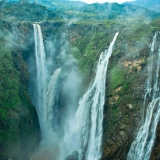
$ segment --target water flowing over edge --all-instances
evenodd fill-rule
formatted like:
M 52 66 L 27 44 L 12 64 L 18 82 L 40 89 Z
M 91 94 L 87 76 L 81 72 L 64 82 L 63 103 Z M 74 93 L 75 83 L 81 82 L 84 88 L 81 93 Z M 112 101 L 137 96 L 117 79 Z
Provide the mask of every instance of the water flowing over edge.
M 153 40 L 150 49 L 150 54 L 148 68 L 148 77 L 147 81 L 146 92 L 144 97 L 142 119 L 141 125 L 135 139 L 132 144 L 130 148 L 129 152 L 127 156 L 127 160 L 149 160 L 154 143 L 156 135 L 156 130 L 160 117 L 160 88 L 159 84 L 160 76 L 159 78 L 160 66 L 160 48 L 159 46 L 157 51 L 156 49 L 157 37 L 160 33 L 156 32 L 153 38 Z M 147 106 L 147 110 L 145 114 L 145 109 Z
M 102 136 L 103 130 L 103 110 L 105 99 L 105 86 L 107 70 L 110 56 L 111 56 L 114 44 L 119 33 L 116 33 L 108 49 L 101 53 L 99 61 L 97 67 L 96 75 L 93 82 L 87 91 L 79 102 L 79 105 L 76 113 L 74 119 L 72 119 L 69 123 L 67 127 L 66 134 L 63 140 L 63 144 L 66 148 L 62 151 L 62 155 L 64 155 L 59 159 L 64 159 L 65 155 L 74 153 L 77 152 L 77 159 L 82 160 L 82 159 L 91 160 L 98 160 L 100 159 L 102 154 L 101 151 Z
M 41 131 L 42 137 L 42 142 L 45 143 L 52 143 L 52 141 L 54 137 L 55 128 L 54 123 L 54 111 L 55 99 L 58 88 L 58 83 L 61 71 L 61 69 L 59 68 L 54 71 L 53 70 L 53 75 L 49 75 L 49 74 L 47 71 L 47 64 L 42 34 L 40 25 L 36 23 L 37 24 L 33 24 L 34 31 L 35 49 L 36 68 L 37 70 L 36 77 L 36 81 L 37 87 L 36 85 L 37 98 L 38 96 L 37 100 L 36 109 L 38 114 Z
M 119 33 L 116 33 L 108 49 L 101 53 L 99 61 L 97 67 L 96 75 L 94 80 L 87 91 L 79 102 L 78 108 L 74 118 L 72 118 L 68 125 L 66 125 L 67 130 L 65 130 L 64 135 L 63 141 L 59 144 L 61 150 L 59 156 L 56 158 L 61 159 L 65 159 L 69 153 L 72 154 L 76 150 L 78 154 L 77 159 L 81 159 L 85 158 L 87 160 L 99 160 L 102 154 L 101 148 L 103 128 L 103 110 L 105 99 L 105 86 L 107 70 L 110 56 L 111 56 L 114 44 Z M 40 25 L 36 23 L 37 24 L 33 24 L 34 32 L 35 48 L 36 70 L 37 68 L 36 79 L 36 84 L 37 100 L 36 109 L 38 114 L 39 120 L 42 136 L 42 143 L 47 145 L 54 142 L 55 135 L 52 133 L 56 133 L 56 130 L 54 130 L 53 122 L 54 120 L 54 103 L 56 95 L 58 88 L 58 80 L 60 76 L 61 70 L 60 68 L 56 69 L 52 75 L 49 74 L 47 68 L 47 63 L 46 56 L 44 48 L 43 39 Z

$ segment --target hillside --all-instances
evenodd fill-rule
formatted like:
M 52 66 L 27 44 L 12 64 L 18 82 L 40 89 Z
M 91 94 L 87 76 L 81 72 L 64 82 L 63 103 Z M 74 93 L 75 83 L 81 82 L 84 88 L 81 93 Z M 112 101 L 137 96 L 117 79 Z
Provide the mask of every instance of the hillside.
M 135 2 L 131 2 L 131 4 L 137 5 L 153 10 L 159 12 L 160 8 L 160 4 L 159 0 L 144 0 L 146 1 L 142 0 L 136 0 Z

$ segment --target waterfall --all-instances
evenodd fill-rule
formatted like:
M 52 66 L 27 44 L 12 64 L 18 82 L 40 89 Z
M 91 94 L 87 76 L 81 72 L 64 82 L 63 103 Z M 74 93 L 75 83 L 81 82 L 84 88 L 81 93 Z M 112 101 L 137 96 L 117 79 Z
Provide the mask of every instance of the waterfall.
M 106 74 L 110 56 L 111 56 L 114 44 L 118 35 L 118 33 L 116 33 L 113 40 L 110 45 L 108 50 L 105 50 L 105 51 L 101 53 L 97 67 L 96 74 L 93 83 L 92 83 L 87 91 L 79 102 L 79 105 L 74 119 L 70 121 L 69 126 L 68 124 L 66 134 L 64 138 L 64 142 L 65 150 L 63 154 L 70 154 L 75 153 L 76 150 L 78 153 L 79 158 L 74 158 L 77 159 L 83 160 L 81 159 L 90 160 L 98 160 L 100 159 L 102 154 L 101 151 L 102 136 L 103 130 L 103 109 L 105 101 L 105 90 Z M 60 158 L 64 160 L 64 157 Z
M 148 68 L 148 75 L 146 88 L 146 92 L 144 97 L 143 108 L 143 115 L 141 125 L 137 134 L 130 148 L 129 152 L 127 156 L 127 160 L 149 160 L 156 135 L 156 131 L 157 125 L 160 119 L 160 88 L 159 84 L 160 76 L 159 78 L 160 68 L 160 48 L 157 49 L 157 36 L 160 34 L 156 32 L 153 39 L 150 50 L 150 54 Z M 145 108 L 147 107 L 146 114 L 145 112 Z
M 43 144 L 50 144 L 57 143 L 59 152 L 55 154 L 57 154 L 55 159 L 64 160 L 69 155 L 73 156 L 72 159 L 81 160 L 83 159 L 88 160 L 99 160 L 102 155 L 101 147 L 102 142 L 103 126 L 103 111 L 105 100 L 105 86 L 107 70 L 109 59 L 111 56 L 114 44 L 119 33 L 116 33 L 108 49 L 101 53 L 97 67 L 96 74 L 94 79 L 87 91 L 79 101 L 79 105 L 76 112 L 71 116 L 61 115 L 67 118 L 63 125 L 64 127 L 64 133 L 60 133 L 61 135 L 56 130 L 58 124 L 56 121 L 56 105 L 57 94 L 59 90 L 59 80 L 61 73 L 61 69 L 59 68 L 53 71 L 51 76 L 49 69 L 44 47 L 42 34 L 41 29 L 39 24 L 33 24 L 34 30 L 35 47 L 36 69 L 36 83 L 35 92 L 37 93 L 36 100 L 36 109 L 38 114 L 42 137 Z M 63 136 L 54 141 L 55 136 Z M 51 151 L 54 148 L 50 147 Z M 60 128 L 60 132 L 63 130 Z
M 53 132 L 55 132 L 55 123 L 54 111 L 55 99 L 57 94 L 58 86 L 58 81 L 60 76 L 61 70 L 60 68 L 54 71 L 53 74 L 54 75 L 49 75 L 49 73 L 47 70 L 47 64 L 42 35 L 41 28 L 39 24 L 33 24 L 34 30 L 35 49 L 36 67 L 37 71 L 36 76 L 36 86 L 37 84 L 36 91 L 37 96 L 36 109 L 38 114 L 39 120 L 42 136 L 42 140 L 46 142 L 44 143 L 51 141 L 52 138 L 53 140 Z

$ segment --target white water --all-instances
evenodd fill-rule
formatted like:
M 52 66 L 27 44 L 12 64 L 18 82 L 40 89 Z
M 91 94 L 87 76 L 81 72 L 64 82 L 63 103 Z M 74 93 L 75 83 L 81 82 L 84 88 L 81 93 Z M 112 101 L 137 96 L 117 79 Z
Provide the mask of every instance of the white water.
M 94 80 L 87 91 L 79 102 L 78 110 L 77 111 L 74 119 L 71 119 L 67 127 L 63 142 L 63 146 L 65 146 L 65 149 L 62 149 L 63 151 L 60 159 L 64 159 L 64 157 L 68 155 L 73 153 L 73 151 L 78 151 L 79 158 L 76 159 L 83 160 L 81 159 L 90 160 L 98 160 L 100 159 L 102 154 L 101 149 L 102 140 L 103 126 L 103 109 L 105 101 L 105 86 L 107 70 L 109 59 L 112 53 L 113 47 L 115 42 L 118 35 L 118 33 L 116 33 L 113 40 L 110 45 L 108 50 L 105 50 L 105 51 L 101 53 L 99 61 L 97 67 L 96 75 Z
M 114 38 L 109 47 L 109 49 L 101 53 L 99 61 L 97 67 L 96 75 L 94 80 L 87 91 L 79 102 L 78 108 L 74 118 L 70 116 L 63 125 L 65 126 L 64 135 L 61 142 L 54 140 L 56 134 L 56 123 L 54 117 L 55 101 L 59 87 L 59 79 L 61 72 L 61 68 L 54 71 L 53 75 L 49 75 L 48 68 L 47 69 L 48 64 L 46 58 L 41 30 L 40 25 L 35 24 L 33 25 L 34 29 L 35 49 L 36 67 L 37 71 L 35 77 L 36 77 L 37 91 L 37 102 L 36 108 L 38 115 L 41 129 L 42 137 L 43 144 L 47 144 L 56 143 L 60 146 L 60 153 L 57 153 L 57 159 L 64 160 L 67 156 L 72 154 L 76 150 L 78 154 L 77 160 L 83 160 L 81 159 L 90 160 L 98 160 L 102 157 L 101 147 L 102 143 L 103 123 L 103 109 L 105 101 L 105 86 L 107 70 L 109 59 L 112 53 L 113 47 L 117 37 L 118 33 L 115 34 Z M 72 89 L 70 92 L 72 96 Z
M 150 62 L 148 65 L 148 77 L 147 81 L 146 92 L 144 97 L 143 110 L 143 114 L 142 123 L 137 134 L 135 139 L 132 144 L 127 157 L 127 160 L 149 160 L 154 143 L 156 135 L 156 131 L 157 125 L 160 119 L 160 92 L 159 83 L 160 79 L 159 75 L 160 71 L 160 47 L 157 51 L 156 47 L 157 37 L 159 33 L 156 33 L 154 37 L 151 45 L 150 54 Z M 145 108 L 147 105 L 147 110 L 145 115 Z
M 37 98 L 36 109 L 38 114 L 41 131 L 42 135 L 42 139 L 44 143 L 47 143 L 51 141 L 54 137 L 53 136 L 54 131 L 55 133 L 54 127 L 55 129 L 54 122 L 54 103 L 56 95 L 58 88 L 58 81 L 60 76 L 61 70 L 60 68 L 55 71 L 54 71 L 53 75 L 49 75 L 47 71 L 47 64 L 45 52 L 44 47 L 42 34 L 41 30 L 40 25 L 36 24 L 33 24 L 34 30 L 35 50 L 36 65 L 37 73 L 35 73 L 37 86 Z

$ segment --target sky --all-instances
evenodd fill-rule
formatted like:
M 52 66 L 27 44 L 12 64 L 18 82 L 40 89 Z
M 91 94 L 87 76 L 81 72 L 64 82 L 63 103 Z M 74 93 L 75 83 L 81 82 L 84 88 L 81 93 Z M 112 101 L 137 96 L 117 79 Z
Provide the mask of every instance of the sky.
M 132 1 L 130 0 L 80 0 L 90 4 L 92 3 L 96 3 L 96 2 L 100 3 L 109 2 L 114 2 L 121 3 L 129 1 Z

